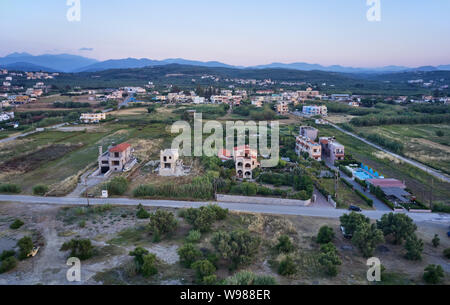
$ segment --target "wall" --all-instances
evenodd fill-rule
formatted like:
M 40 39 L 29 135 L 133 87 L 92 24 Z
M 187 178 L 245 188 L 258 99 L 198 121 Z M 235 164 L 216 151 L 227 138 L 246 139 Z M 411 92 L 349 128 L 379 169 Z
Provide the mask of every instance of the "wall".
M 272 198 L 262 197 L 240 196 L 228 195 L 216 194 L 216 200 L 222 202 L 242 203 L 259 204 L 272 205 L 276 204 L 277 205 L 300 206 L 308 206 L 312 203 L 310 199 L 306 201 L 289 199 Z

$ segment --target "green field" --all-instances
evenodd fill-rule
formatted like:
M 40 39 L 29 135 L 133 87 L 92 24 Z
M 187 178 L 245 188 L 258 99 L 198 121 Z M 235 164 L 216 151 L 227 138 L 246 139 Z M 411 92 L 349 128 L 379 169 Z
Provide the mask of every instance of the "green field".
M 24 193 L 30 194 L 36 184 L 43 183 L 50 186 L 58 183 L 78 173 L 96 162 L 100 144 L 105 149 L 113 143 L 118 144 L 132 139 L 137 140 L 143 140 L 164 139 L 164 143 L 171 140 L 171 135 L 166 132 L 167 123 L 149 123 L 165 117 L 159 113 L 149 114 L 144 112 L 139 115 L 118 115 L 116 120 L 101 124 L 87 131 L 75 131 L 67 132 L 52 130 L 36 133 L 9 143 L 3 143 L 0 152 L 0 167 L 8 166 L 8 171 L 0 175 L 0 182 L 16 183 L 21 186 Z M 55 154 L 59 149 L 65 146 L 70 147 L 64 155 Z
M 440 202 L 450 204 L 450 184 L 439 180 L 419 169 L 409 164 L 398 162 L 394 162 L 393 160 L 376 149 L 352 137 L 341 132 L 330 126 L 323 126 L 318 126 L 320 132 L 320 136 L 335 136 L 338 141 L 345 146 L 346 152 L 351 154 L 355 158 L 363 162 L 367 165 L 375 169 L 386 177 L 390 177 L 405 181 L 408 188 L 422 201 L 428 203 L 430 196 L 430 186 L 433 179 L 434 181 L 433 197 L 436 202 Z
M 375 126 L 358 128 L 357 133 L 362 132 L 368 134 L 378 134 L 393 140 L 400 141 L 404 146 L 404 152 L 405 156 L 414 159 L 431 167 L 442 171 L 446 173 L 450 173 L 450 125 L 440 124 L 438 125 L 397 125 Z M 439 132 L 443 132 L 441 136 L 438 135 Z

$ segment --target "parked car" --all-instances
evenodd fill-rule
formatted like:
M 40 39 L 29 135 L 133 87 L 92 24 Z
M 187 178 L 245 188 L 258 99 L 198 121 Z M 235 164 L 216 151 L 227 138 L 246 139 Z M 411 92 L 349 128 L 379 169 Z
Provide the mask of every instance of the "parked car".
M 359 207 L 351 205 L 349 208 L 350 211 L 361 212 L 362 212 L 362 209 Z
M 344 238 L 349 239 L 353 238 L 352 237 L 352 234 L 347 234 L 344 227 L 342 226 L 340 226 L 340 229 L 344 237 Z

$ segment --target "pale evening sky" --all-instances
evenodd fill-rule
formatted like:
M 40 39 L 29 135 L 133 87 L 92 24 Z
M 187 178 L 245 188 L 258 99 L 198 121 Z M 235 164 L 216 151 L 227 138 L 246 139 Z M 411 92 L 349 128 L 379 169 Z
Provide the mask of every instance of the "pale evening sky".
M 143 0 L 81 0 L 81 22 L 68 22 L 66 15 L 69 8 L 64 0 L 0 0 L 0 57 L 15 52 L 27 52 L 35 55 L 47 53 L 56 54 L 65 53 L 76 54 L 101 60 L 131 57 L 156 59 L 177 58 L 206 61 L 215 60 L 236 65 L 254 65 L 275 62 L 305 62 L 326 65 L 338 64 L 348 66 L 371 67 L 390 65 L 416 66 L 450 64 L 450 0 L 381 0 L 381 22 L 369 22 L 366 17 L 368 7 L 365 0 L 279 0 L 275 1 L 257 0 L 188 0 L 167 0 L 163 1 Z

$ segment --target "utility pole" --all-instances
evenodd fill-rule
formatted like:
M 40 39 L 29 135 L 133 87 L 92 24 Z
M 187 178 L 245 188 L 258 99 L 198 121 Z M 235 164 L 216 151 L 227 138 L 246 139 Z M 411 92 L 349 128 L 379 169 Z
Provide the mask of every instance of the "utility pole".
M 87 181 L 85 178 L 85 194 L 87 201 L 87 206 L 89 209 L 90 204 L 89 204 L 88 189 Z
M 435 178 L 431 177 L 430 195 L 430 208 L 432 211 L 433 207 L 433 193 L 434 183 L 434 179 Z
M 338 197 L 338 188 L 339 176 L 338 178 L 339 174 L 339 172 L 336 168 L 335 173 L 335 197 L 337 201 Z

